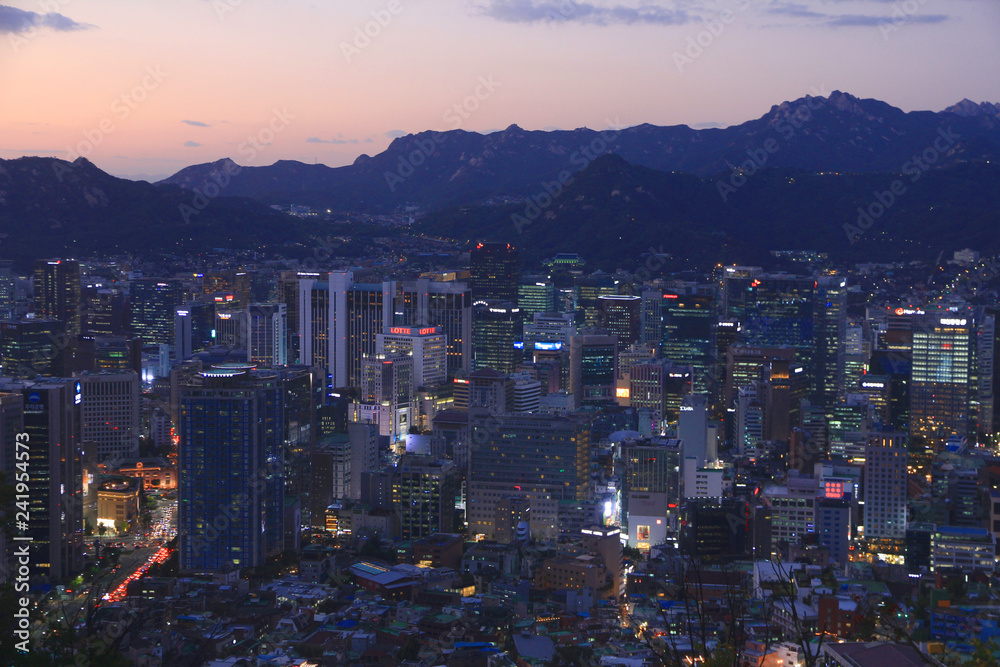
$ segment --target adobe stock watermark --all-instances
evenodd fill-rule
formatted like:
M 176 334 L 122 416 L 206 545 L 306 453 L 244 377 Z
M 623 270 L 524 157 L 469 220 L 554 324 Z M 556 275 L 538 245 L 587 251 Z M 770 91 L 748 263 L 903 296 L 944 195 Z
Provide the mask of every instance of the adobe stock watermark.
M 877 27 L 884 41 L 888 41 L 891 34 L 897 31 L 901 27 L 908 24 L 916 22 L 916 17 L 921 7 L 928 0 L 904 0 L 901 2 L 895 2 L 892 6 L 892 12 L 889 20 L 879 23 Z
M 565 187 L 574 182 L 574 172 L 567 169 L 559 172 L 553 181 L 541 181 L 541 191 L 530 197 L 523 213 L 512 213 L 510 220 L 519 234 L 543 215 L 564 192 Z M 620 129 L 609 129 L 598 133 L 596 137 L 573 152 L 570 157 L 570 164 L 577 168 L 576 173 L 584 170 L 596 159 L 609 151 L 612 145 L 620 136 Z M 621 128 L 620 118 L 616 117 L 613 121 L 606 119 L 606 123 L 609 128 Z
M 244 4 L 245 0 L 213 0 L 212 4 L 219 20 L 223 20 L 227 14 L 231 13 Z
M 318 270 L 321 262 L 325 262 L 333 257 L 333 250 L 341 246 L 341 241 L 336 237 L 332 236 L 328 236 L 324 238 L 316 238 L 317 245 L 313 247 L 312 257 L 308 257 L 300 262 L 296 260 L 292 264 L 294 270 L 306 272 L 313 272 Z
M 723 202 L 727 202 L 730 196 L 736 192 L 747 183 L 749 178 L 765 167 L 771 156 L 780 150 L 782 143 L 771 136 L 763 142 L 761 146 L 746 150 L 748 159 L 736 166 L 730 174 L 728 179 L 717 181 L 716 185 Z M 799 130 L 814 118 L 813 113 L 824 107 L 827 101 L 823 85 L 818 88 L 814 86 L 810 89 L 815 95 L 806 97 L 806 101 L 796 107 L 792 113 L 776 122 L 773 129 L 780 134 L 783 141 L 790 141 Z
M 192 218 L 201 212 L 231 184 L 232 178 L 242 172 L 242 167 L 229 160 L 222 169 L 213 171 L 210 175 L 212 182 L 205 183 L 201 188 L 193 188 L 194 195 L 190 204 L 182 203 L 178 208 L 183 220 L 189 224 Z M 249 166 L 256 159 L 259 153 L 272 144 L 278 134 L 287 129 L 289 122 L 296 117 L 285 108 L 279 110 L 274 108 L 271 119 L 255 133 L 239 144 L 237 150 Z
M 148 99 L 150 93 L 159 87 L 168 75 L 157 65 L 148 65 L 141 80 L 129 90 L 115 97 L 110 106 L 111 115 L 105 117 L 93 127 L 83 131 L 81 140 L 66 148 L 66 164 L 62 162 L 52 162 L 57 179 L 61 182 L 64 175 L 72 171 L 74 161 L 80 157 L 89 157 L 104 141 L 106 137 L 118 129 L 118 123 L 126 121 L 139 106 Z
M 686 39 L 687 44 L 683 51 L 674 51 L 672 55 L 673 61 L 679 73 L 683 73 L 685 67 L 692 64 L 703 55 L 706 49 L 710 48 L 725 31 L 727 26 L 733 24 L 736 19 L 736 12 L 730 9 L 725 9 L 719 13 L 717 18 L 702 21 L 704 28 L 695 35 L 689 35 Z M 735 0 L 736 11 L 745 11 L 750 5 L 752 0 Z
M 670 254 L 666 252 L 661 244 L 659 248 L 649 247 L 647 251 L 648 256 L 643 266 L 639 268 L 636 272 L 632 274 L 632 279 L 634 283 L 640 284 L 644 283 L 652 278 L 653 274 L 661 269 L 665 263 L 665 258 L 669 258 Z
M 389 0 L 385 8 L 371 11 L 372 20 L 368 21 L 362 26 L 355 27 L 353 40 L 351 42 L 341 41 L 339 45 L 340 50 L 345 59 L 349 64 L 367 48 L 371 45 L 372 41 L 381 35 L 383 30 L 388 27 L 403 10 L 400 0 Z
M 447 131 L 457 129 L 480 108 L 485 101 L 491 97 L 502 84 L 491 75 L 480 76 L 473 93 L 446 109 L 442 117 L 447 126 L 445 130 L 431 133 L 430 136 L 418 137 L 415 141 L 417 148 L 407 154 L 401 155 L 398 159 L 395 171 L 386 170 L 383 175 L 390 192 L 395 192 L 396 188 L 414 174 L 418 168 L 435 155 L 439 147 L 448 141 Z
M 866 206 L 859 206 L 856 224 L 844 223 L 843 228 L 849 242 L 853 244 L 859 240 L 867 230 L 889 210 L 907 190 L 907 186 L 902 179 L 895 179 L 885 191 L 873 191 L 873 200 Z M 922 176 L 944 154 L 961 138 L 950 126 L 946 129 L 941 128 L 933 142 L 920 155 L 914 155 L 901 166 L 900 173 L 910 176 L 910 183 L 916 183 Z

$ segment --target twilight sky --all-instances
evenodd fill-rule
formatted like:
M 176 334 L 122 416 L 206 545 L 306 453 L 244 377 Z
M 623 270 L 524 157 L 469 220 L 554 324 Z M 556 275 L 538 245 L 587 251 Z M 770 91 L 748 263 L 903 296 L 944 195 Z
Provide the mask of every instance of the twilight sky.
M 260 166 L 285 158 L 338 166 L 385 149 L 393 136 L 430 129 L 496 130 L 515 123 L 527 129 L 687 124 L 696 127 L 736 124 L 764 114 L 774 103 L 837 90 L 880 99 L 906 110 L 940 110 L 962 99 L 1000 102 L 1000 2 L 993 0 L 417 0 L 0 0 L 0 158 L 42 155 L 72 159 L 82 154 L 114 175 L 160 178 L 189 165 L 230 156 L 242 165 Z

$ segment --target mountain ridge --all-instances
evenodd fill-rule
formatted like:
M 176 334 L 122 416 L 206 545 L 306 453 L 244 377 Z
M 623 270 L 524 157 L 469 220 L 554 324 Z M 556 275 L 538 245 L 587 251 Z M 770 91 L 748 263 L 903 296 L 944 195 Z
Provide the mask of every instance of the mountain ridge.
M 227 186 L 230 192 L 269 204 L 301 204 L 342 211 L 389 212 L 408 206 L 426 210 L 481 201 L 490 197 L 528 194 L 564 170 L 576 173 L 600 153 L 615 152 L 632 164 L 667 172 L 680 171 L 705 177 L 734 169 L 771 138 L 780 148 L 769 155 L 769 165 L 818 172 L 872 173 L 898 171 L 907 160 L 932 145 L 939 128 L 952 127 L 960 139 L 935 167 L 970 161 L 1000 159 L 1000 120 L 982 105 L 957 104 L 942 112 L 919 111 L 905 112 L 879 100 L 858 98 L 837 90 L 825 97 L 810 95 L 775 105 L 759 118 L 725 128 L 693 129 L 687 125 L 657 126 L 646 123 L 626 128 L 559 130 L 526 130 L 513 123 L 503 130 L 486 135 L 459 129 L 441 132 L 427 131 L 395 138 L 386 150 L 373 156 L 359 156 L 352 164 L 336 168 L 284 159 L 269 166 L 242 166 Z M 171 184 L 190 189 L 202 188 L 218 175 L 218 161 L 188 167 L 157 184 Z

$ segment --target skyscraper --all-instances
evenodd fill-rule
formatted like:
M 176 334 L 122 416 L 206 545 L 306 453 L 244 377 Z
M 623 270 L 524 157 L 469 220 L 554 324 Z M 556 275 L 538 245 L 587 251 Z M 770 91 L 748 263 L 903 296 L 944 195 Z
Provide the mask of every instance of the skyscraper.
M 392 494 L 393 504 L 399 514 L 400 535 L 403 540 L 421 539 L 440 532 L 455 532 L 458 528 L 457 521 L 456 500 L 461 484 L 457 469 L 452 461 L 437 461 L 432 456 L 404 455 L 396 468 L 392 470 Z
M 864 475 L 864 536 L 870 540 L 905 540 L 907 523 L 907 458 L 906 435 L 894 433 L 878 433 L 870 436 L 866 452 Z
M 556 288 L 553 282 L 544 276 L 529 276 L 518 286 L 518 305 L 521 309 L 524 323 L 531 323 L 534 313 L 547 313 L 556 312 Z
M 376 355 L 411 355 L 413 359 L 413 384 L 414 390 L 424 387 L 432 387 L 444 384 L 447 379 L 447 349 L 446 338 L 440 327 L 414 327 L 395 326 L 388 328 L 390 332 L 376 335 Z
M 185 572 L 218 571 L 232 565 L 242 568 L 261 565 L 268 556 L 281 551 L 283 543 L 284 482 L 282 389 L 279 376 L 276 372 L 254 370 L 251 366 L 233 364 L 219 366 L 200 373 L 180 389 L 179 508 L 180 567 Z
M 581 333 L 570 338 L 570 386 L 577 405 L 594 402 L 605 402 L 614 400 L 617 380 L 617 338 L 608 335 L 591 333 Z
M 84 337 L 111 336 L 123 335 L 127 328 L 127 312 L 125 294 L 120 290 L 115 288 L 103 287 L 86 287 L 82 289 L 84 306 L 82 310 L 81 321 L 81 333 Z
M 845 388 L 844 377 L 844 366 L 846 351 L 847 319 L 847 295 L 846 278 L 839 276 L 821 276 L 817 281 L 814 316 L 815 317 L 816 373 L 812 395 L 815 401 L 827 407 L 832 406 Z
M 122 373 L 85 374 L 80 377 L 82 392 L 82 441 L 97 443 L 97 456 L 100 461 L 117 460 L 136 457 L 139 453 L 140 405 L 140 393 L 139 378 L 136 373 L 130 371 Z
M 518 300 L 519 264 L 519 252 L 511 245 L 506 243 L 482 242 L 470 251 L 470 262 L 471 276 L 470 285 L 474 302 L 482 301 L 491 304 L 495 302 L 506 302 L 516 307 Z
M 662 300 L 663 324 L 661 354 L 680 366 L 690 366 L 693 370 L 693 388 L 696 393 L 708 393 L 710 389 L 712 369 L 714 362 L 715 303 L 711 294 L 696 290 L 678 291 L 664 291 Z
M 213 302 L 206 300 L 190 301 L 176 309 L 174 322 L 175 328 L 174 340 L 175 350 L 175 359 L 179 361 L 187 358 L 196 352 L 206 349 L 218 341 L 218 333 L 216 329 L 216 309 Z
M 0 359 L 4 376 L 21 379 L 32 379 L 39 376 L 55 376 L 63 374 L 63 359 L 65 340 L 63 324 L 57 321 L 37 320 L 6 321 L 0 324 Z
M 678 423 L 678 436 L 681 440 L 682 452 L 682 460 L 692 457 L 696 458 L 698 467 L 717 459 L 717 453 L 714 446 L 710 448 L 708 440 L 707 398 L 703 395 L 689 394 L 683 396 L 680 406 L 680 411 Z
M 639 341 L 641 334 L 641 297 L 625 295 L 602 295 L 597 298 L 597 304 L 598 326 L 607 329 L 609 333 L 617 339 L 618 349 L 620 351 Z
M 415 389 L 413 381 L 414 369 L 414 359 L 412 355 L 395 355 L 377 354 L 363 359 L 360 386 L 362 403 L 378 406 L 382 409 L 376 411 L 380 416 L 380 435 L 388 437 L 391 444 L 404 439 L 414 421 L 414 399 Z
M 138 279 L 130 282 L 130 294 L 129 298 L 131 315 L 130 324 L 132 332 L 142 338 L 144 344 L 172 344 L 174 340 L 174 321 L 176 309 L 181 305 L 183 298 L 183 288 L 180 282 L 175 280 Z
M 813 387 L 816 376 L 815 359 L 815 280 L 810 277 L 779 274 L 760 275 L 750 282 L 745 319 L 741 320 L 744 325 L 744 340 L 747 345 L 766 347 L 784 347 L 795 349 L 796 361 L 804 366 L 809 385 Z
M 248 306 L 248 332 L 247 361 L 265 367 L 283 366 L 288 364 L 287 342 L 287 313 L 285 303 L 253 303 Z
M 347 285 L 345 274 L 332 273 L 331 281 L 333 313 L 331 319 L 331 340 L 334 350 L 332 370 L 335 386 L 360 386 L 363 359 L 376 353 L 376 338 L 392 320 L 392 302 L 396 284 L 391 282 L 373 283 L 353 283 L 353 277 Z
M 473 346 L 474 369 L 492 368 L 506 375 L 514 372 L 522 356 L 521 350 L 514 347 L 520 336 L 522 322 L 519 308 L 508 303 L 496 301 L 490 304 L 477 303 L 474 309 Z
M 331 348 L 330 339 L 331 295 L 328 274 L 316 274 L 314 275 L 300 275 L 298 282 L 298 313 L 299 321 L 297 326 L 299 345 L 298 359 L 299 363 L 321 370 L 324 376 L 329 373 Z
M 32 537 L 30 564 L 33 576 L 54 585 L 80 571 L 83 535 L 83 476 L 81 462 L 81 384 L 75 379 L 47 378 L 39 381 L 0 380 L 0 392 L 19 393 L 23 398 L 23 432 L 27 434 L 29 515 L 27 534 Z
M 468 521 L 471 532 L 493 536 L 496 518 L 496 507 L 503 497 L 517 496 L 539 499 L 584 501 L 589 493 L 589 449 L 588 428 L 583 420 L 574 416 L 556 417 L 545 415 L 513 414 L 493 416 L 484 411 L 482 415 L 470 415 L 473 448 L 470 462 Z M 532 509 L 541 511 L 541 505 Z
M 464 282 L 440 281 L 421 278 L 416 280 L 398 282 L 393 305 L 393 318 L 391 322 L 393 327 L 425 327 L 439 326 L 446 337 L 447 351 L 447 372 L 450 379 L 460 373 L 472 371 L 473 328 L 472 291 Z
M 957 312 L 944 310 L 919 316 L 914 320 L 912 370 L 910 389 L 910 434 L 923 436 L 940 450 L 950 435 L 967 436 L 974 425 L 969 418 L 970 405 L 974 388 L 971 379 L 974 351 L 972 314 L 968 310 Z
M 74 337 L 81 333 L 81 316 L 83 308 L 80 264 L 74 260 L 36 260 L 34 271 L 34 296 L 36 318 L 62 321 L 65 325 L 67 334 Z
M 679 442 L 663 438 L 650 441 L 626 441 L 621 447 L 622 483 L 622 514 L 626 524 L 629 546 L 646 550 L 652 545 L 665 543 L 669 528 L 676 529 L 680 489 L 679 468 L 681 460 Z
M 677 422 L 681 413 L 681 405 L 683 398 L 691 392 L 691 367 L 676 367 L 668 359 L 652 359 L 632 365 L 629 387 L 630 405 L 635 408 L 650 411 L 655 419 L 660 422 L 673 423 Z

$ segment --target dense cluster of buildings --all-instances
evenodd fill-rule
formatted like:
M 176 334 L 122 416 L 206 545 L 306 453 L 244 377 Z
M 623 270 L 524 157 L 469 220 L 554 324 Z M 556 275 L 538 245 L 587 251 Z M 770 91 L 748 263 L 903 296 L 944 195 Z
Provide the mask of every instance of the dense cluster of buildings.
M 950 266 L 953 282 L 914 288 L 905 265 L 826 269 L 821 255 L 804 253 L 783 270 L 718 265 L 712 273 L 641 281 L 626 273 L 586 272 L 576 256 L 559 256 L 539 275 L 523 271 L 516 247 L 486 242 L 473 246 L 463 267 L 424 273 L 368 266 L 302 272 L 265 264 L 148 275 L 107 263 L 40 259 L 28 278 L 0 265 L 0 466 L 9 482 L 17 471 L 17 434 L 29 434 L 31 577 L 37 591 L 65 583 L 93 565 L 84 554 L 93 535 L 139 532 L 147 493 L 177 493 L 176 576 L 136 578 L 122 604 L 140 606 L 179 629 L 136 637 L 132 658 L 156 666 L 190 643 L 221 665 L 251 655 L 256 664 L 399 664 L 403 657 L 428 664 L 540 664 L 560 652 L 583 649 L 601 664 L 641 665 L 728 648 L 759 664 L 803 664 L 815 655 L 838 665 L 880 659 L 852 643 L 877 640 L 909 661 L 973 649 L 966 623 L 987 643 L 1000 632 L 991 610 L 1000 532 L 1000 411 L 993 400 L 1000 374 L 997 294 L 961 282 L 977 261 L 965 252 Z M 691 604 L 711 627 L 691 636 Z M 14 543 L 0 536 L 9 567 Z M 904 634 L 926 642 L 897 645 Z M 734 596 L 752 603 L 734 611 Z

